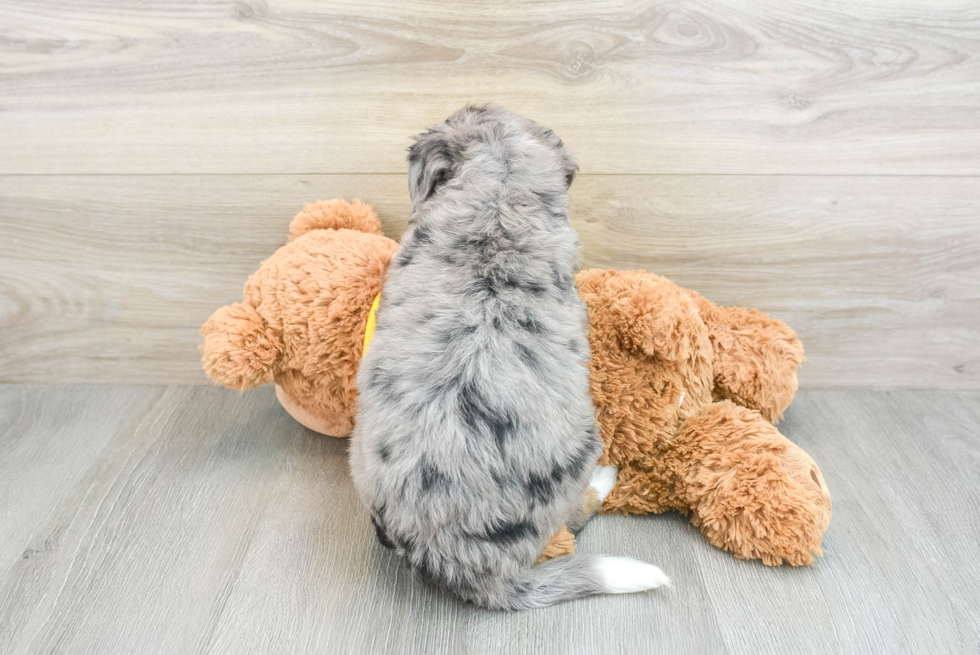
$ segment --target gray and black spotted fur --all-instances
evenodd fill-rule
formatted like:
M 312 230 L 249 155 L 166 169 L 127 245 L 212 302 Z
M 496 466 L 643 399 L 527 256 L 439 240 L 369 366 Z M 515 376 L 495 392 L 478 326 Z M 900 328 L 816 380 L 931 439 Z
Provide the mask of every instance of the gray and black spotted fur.
M 412 218 L 385 283 L 373 342 L 360 367 L 358 409 L 351 454 L 352 479 L 368 507 L 381 544 L 398 550 L 418 574 L 481 606 L 520 610 L 604 591 L 592 557 L 576 555 L 533 566 L 545 543 L 564 523 L 577 528 L 589 517 L 580 516 L 583 494 L 602 449 L 589 396 L 587 314 L 574 283 L 580 248 L 569 222 L 566 191 L 577 165 L 553 131 L 498 107 L 467 107 L 419 136 L 408 154 Z

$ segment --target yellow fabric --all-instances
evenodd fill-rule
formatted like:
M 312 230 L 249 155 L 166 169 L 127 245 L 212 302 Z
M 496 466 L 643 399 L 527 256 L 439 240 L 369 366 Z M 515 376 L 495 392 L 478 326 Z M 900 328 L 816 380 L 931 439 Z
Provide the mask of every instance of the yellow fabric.
M 370 310 L 365 330 L 362 353 L 362 357 L 367 354 L 368 348 L 373 338 L 374 331 L 376 326 L 376 315 L 380 302 L 380 293 L 375 296 L 375 297 Z

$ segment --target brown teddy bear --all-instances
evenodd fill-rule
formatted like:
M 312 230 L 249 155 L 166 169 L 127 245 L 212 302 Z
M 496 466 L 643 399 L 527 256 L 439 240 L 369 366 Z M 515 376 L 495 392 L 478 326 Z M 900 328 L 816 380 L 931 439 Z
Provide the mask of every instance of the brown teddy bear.
M 803 361 L 803 349 L 794 332 L 783 323 L 754 310 L 723 308 L 658 276 L 641 271 L 593 270 L 581 271 L 575 280 L 590 313 L 591 391 L 606 448 L 600 463 L 619 466 L 619 480 L 603 505 L 603 512 L 654 513 L 672 510 L 688 513 L 713 544 L 745 559 L 760 559 L 766 564 L 809 564 L 831 519 L 831 499 L 825 483 L 813 459 L 774 428 L 797 388 L 796 370 Z M 357 365 L 368 343 L 385 273 L 398 245 L 381 234 L 381 224 L 368 205 L 334 200 L 307 205 L 290 224 L 290 239 L 246 281 L 243 303 L 218 309 L 202 327 L 204 367 L 212 381 L 236 389 L 248 389 L 274 380 L 278 399 L 293 417 L 312 430 L 337 437 L 350 436 L 355 414 Z M 574 551 L 574 538 L 563 530 L 546 546 L 542 559 Z

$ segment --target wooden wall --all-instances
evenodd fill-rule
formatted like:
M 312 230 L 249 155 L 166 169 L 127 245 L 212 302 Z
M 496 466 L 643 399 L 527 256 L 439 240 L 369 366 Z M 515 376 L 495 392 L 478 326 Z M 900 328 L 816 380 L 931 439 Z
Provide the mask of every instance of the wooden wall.
M 642 268 L 662 274 L 721 303 L 755 306 L 787 321 L 800 333 L 809 357 L 800 375 L 802 387 L 980 387 L 980 3 L 954 1 L 774 2 L 484 2 L 135 0 L 8 0 L 0 4 L 0 382 L 84 382 L 207 383 L 198 365 L 198 327 L 217 306 L 238 300 L 245 277 L 284 240 L 287 222 L 305 201 L 336 196 L 360 197 L 376 206 L 391 236 L 404 230 L 408 207 L 404 157 L 410 136 L 467 102 L 495 101 L 555 128 L 579 158 L 582 172 L 571 189 L 574 221 L 584 245 L 584 266 Z

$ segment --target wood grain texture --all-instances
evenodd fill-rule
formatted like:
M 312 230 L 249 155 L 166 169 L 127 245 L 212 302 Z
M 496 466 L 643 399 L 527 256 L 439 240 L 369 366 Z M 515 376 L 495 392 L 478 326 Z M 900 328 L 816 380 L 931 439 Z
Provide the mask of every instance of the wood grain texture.
M 69 498 L 68 503 L 76 503 L 79 499 L 70 497 L 83 482 L 85 472 L 90 469 L 110 443 L 114 434 L 132 429 L 159 398 L 163 390 L 158 387 L 128 387 L 101 394 L 86 394 L 67 387 L 5 387 L 0 388 L 0 498 L 3 520 L 0 524 L 0 563 L 9 563 L 20 557 L 26 560 L 42 558 L 57 544 L 60 534 L 53 533 L 40 539 L 36 537 L 52 509 Z M 88 437 L 81 440 L 75 432 L 81 424 Z M 69 456 L 65 456 L 66 444 L 70 444 Z
M 225 403 L 206 387 L 149 388 L 141 393 L 157 396 L 151 406 L 105 434 L 100 422 L 82 417 L 60 439 L 60 446 L 29 462 L 39 488 L 60 482 L 56 468 L 88 449 L 90 440 L 109 442 L 59 502 L 43 507 L 30 532 L 3 536 L 16 539 L 24 550 L 0 564 L 5 576 L 0 593 L 0 651 L 5 653 L 130 652 L 192 652 L 205 646 L 252 541 L 252 534 L 270 499 L 292 436 L 304 430 L 267 403 Z M 21 394 L 15 401 L 40 409 L 40 415 L 59 418 L 65 407 L 49 394 L 34 401 L 32 394 L 7 387 L 3 394 Z M 74 404 L 112 404 L 119 395 L 140 393 L 108 385 L 99 391 L 75 390 Z M 23 439 L 21 421 L 5 432 L 3 440 Z M 0 479 L 15 467 L 5 458 L 0 467 Z M 20 502 L 3 508 L 8 514 L 27 510 Z M 26 430 L 46 436 L 41 426 L 26 425 Z M 249 438 L 242 433 L 263 426 Z
M 495 101 L 552 126 L 570 145 L 587 173 L 980 174 L 980 5 L 971 0 L 812 2 L 718 0 L 684 3 L 621 0 L 600 3 L 538 2 L 442 2 L 277 0 L 120 2 L 104 0 L 9 0 L 0 6 L 0 145 L 0 173 L 402 173 L 408 137 L 467 102 Z
M 961 392 L 802 392 L 790 408 L 781 430 L 815 457 L 834 496 L 834 518 L 824 540 L 825 556 L 806 568 L 770 568 L 715 550 L 683 516 L 597 517 L 580 536 L 580 550 L 637 556 L 661 564 L 675 579 L 673 589 L 646 594 L 593 598 L 520 614 L 480 611 L 417 581 L 379 544 L 349 480 L 345 441 L 321 437 L 299 427 L 277 405 L 270 388 L 247 394 L 209 387 L 58 386 L 53 388 L 0 385 L 0 487 L 5 519 L 0 525 L 0 650 L 6 654 L 110 652 L 467 654 L 710 653 L 808 652 L 973 653 L 980 647 L 980 567 L 975 555 L 980 518 L 980 394 Z
M 582 176 L 571 188 L 572 216 L 583 245 L 583 267 L 646 268 L 721 303 L 756 307 L 788 322 L 800 335 L 809 356 L 800 377 L 803 388 L 904 387 L 977 388 L 980 381 L 980 187 L 973 178 L 734 176 Z M 335 196 L 360 196 L 377 208 L 388 234 L 397 238 L 407 225 L 408 203 L 405 176 L 0 176 L 0 380 L 10 382 L 207 383 L 199 364 L 199 327 L 217 307 L 239 300 L 244 281 L 285 240 L 287 223 L 304 201 Z
M 763 569 L 756 575 L 741 570 L 734 576 L 716 551 L 696 552 L 704 576 L 720 582 L 710 590 L 712 603 L 724 603 L 725 611 L 717 613 L 725 639 L 749 652 L 769 652 L 773 643 L 789 640 L 802 652 L 974 653 L 980 646 L 980 627 L 974 595 L 980 586 L 980 566 L 973 554 L 980 530 L 980 481 L 980 395 L 926 392 L 801 392 L 779 429 L 808 452 L 819 465 L 834 499 L 834 516 L 823 543 L 824 554 L 815 567 L 796 569 Z M 769 628 L 759 629 L 751 625 L 762 618 Z

